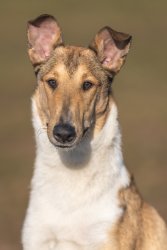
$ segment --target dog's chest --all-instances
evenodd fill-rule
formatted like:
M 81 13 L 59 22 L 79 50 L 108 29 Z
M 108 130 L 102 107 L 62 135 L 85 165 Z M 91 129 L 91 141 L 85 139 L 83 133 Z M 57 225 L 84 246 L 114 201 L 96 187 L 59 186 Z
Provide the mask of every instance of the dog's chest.
M 68 243 L 69 245 L 69 250 L 71 244 L 76 245 L 78 250 L 86 250 L 99 249 L 100 246 L 108 241 L 109 234 L 112 229 L 112 227 L 117 221 L 121 215 L 122 211 L 119 206 L 117 195 L 117 190 L 115 189 L 111 191 L 109 190 L 104 192 L 100 187 L 85 186 L 85 191 L 82 185 L 69 181 L 74 184 L 72 186 L 68 185 L 68 180 L 66 184 L 62 180 L 62 185 L 58 182 L 54 184 L 52 182 L 43 188 L 39 204 L 43 208 L 39 210 L 43 213 L 40 216 L 45 222 L 47 226 L 48 224 L 56 243 L 59 244 L 65 244 L 67 245 L 66 249 L 68 249 Z

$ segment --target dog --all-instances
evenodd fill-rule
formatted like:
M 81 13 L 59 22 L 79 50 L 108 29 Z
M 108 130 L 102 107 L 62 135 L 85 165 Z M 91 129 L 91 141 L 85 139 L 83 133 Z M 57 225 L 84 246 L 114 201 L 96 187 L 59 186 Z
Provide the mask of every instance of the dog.
M 112 94 L 112 81 L 123 65 L 129 50 L 132 38 L 130 35 L 116 31 L 106 26 L 99 31 L 88 48 L 69 46 L 64 46 L 60 26 L 54 17 L 50 15 L 42 15 L 34 20 L 28 22 L 28 54 L 33 65 L 37 79 L 37 87 L 32 98 L 33 125 L 35 130 L 37 156 L 36 157 L 34 173 L 31 186 L 30 200 L 23 228 L 22 242 L 24 250 L 167 250 L 167 229 L 165 223 L 154 208 L 144 202 L 139 193 L 130 174 L 124 164 L 121 148 L 121 136 L 119 127 L 117 107 Z

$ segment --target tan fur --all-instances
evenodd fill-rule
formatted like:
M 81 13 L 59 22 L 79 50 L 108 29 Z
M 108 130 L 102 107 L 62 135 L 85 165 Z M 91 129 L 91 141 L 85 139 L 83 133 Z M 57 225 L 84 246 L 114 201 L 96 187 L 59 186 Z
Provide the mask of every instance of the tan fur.
M 88 122 L 88 126 L 90 126 L 90 117 L 92 114 L 92 110 L 98 93 L 103 92 L 96 108 L 94 136 L 99 131 L 100 131 L 104 124 L 107 116 L 108 108 L 108 101 L 109 101 L 107 89 L 105 91 L 105 85 L 106 77 L 103 71 L 97 63 L 88 59 L 91 57 L 95 57 L 94 53 L 90 50 L 70 46 L 72 47 L 61 47 L 56 50 L 52 58 L 41 69 L 39 77 L 39 88 L 36 90 L 35 97 L 37 104 L 44 126 L 47 124 L 48 135 L 52 141 L 52 132 L 53 128 L 59 121 L 65 109 L 70 109 L 73 122 L 77 129 L 77 132 L 80 138 L 83 132 L 82 123 L 82 115 L 83 113 Z M 91 81 L 94 85 L 92 89 L 86 93 L 83 93 L 81 86 L 84 81 Z M 47 81 L 49 79 L 56 79 L 58 86 L 55 92 L 48 86 Z M 71 59 L 76 57 L 77 65 Z M 79 56 L 82 59 L 78 60 Z

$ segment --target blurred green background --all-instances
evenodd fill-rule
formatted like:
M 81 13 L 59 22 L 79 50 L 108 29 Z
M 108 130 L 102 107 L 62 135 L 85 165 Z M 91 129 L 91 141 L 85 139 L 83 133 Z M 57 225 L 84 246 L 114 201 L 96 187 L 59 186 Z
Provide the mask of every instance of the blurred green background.
M 0 70 L 1 74 L 0 83 L 0 103 L 1 119 L 0 140 L 1 144 L 0 157 L 0 250 L 20 250 L 20 234 L 28 198 L 30 178 L 32 174 L 35 150 L 33 131 L 31 125 L 30 97 L 35 86 L 35 78 L 26 51 L 27 44 L 26 35 L 26 21 L 44 13 L 48 13 L 56 16 L 59 21 L 64 32 L 64 38 L 67 44 L 87 45 L 96 32 L 103 26 L 108 25 L 119 31 L 123 31 L 133 35 L 133 43 L 126 64 L 114 82 L 114 93 L 118 104 L 123 137 L 123 149 L 126 163 L 129 169 L 134 175 L 138 186 L 144 198 L 156 207 L 163 217 L 167 220 L 167 80 L 167 68 L 166 64 L 167 56 L 167 1 L 163 0 L 155 1 L 110 0 L 96 1 L 59 0 L 51 1 L 23 1 L 19 0 L 11 1 L 1 1 L 0 8 Z

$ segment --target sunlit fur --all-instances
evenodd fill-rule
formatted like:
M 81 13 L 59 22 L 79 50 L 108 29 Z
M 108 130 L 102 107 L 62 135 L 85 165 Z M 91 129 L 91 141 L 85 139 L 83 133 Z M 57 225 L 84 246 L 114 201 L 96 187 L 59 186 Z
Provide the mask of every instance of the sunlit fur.
M 129 50 L 131 36 L 117 32 L 108 27 L 101 30 L 96 36 L 94 44 L 96 50 L 62 45 L 61 32 L 56 20 L 52 16 L 44 15 L 29 23 L 28 35 L 30 44 L 29 53 L 30 59 L 34 66 L 37 74 L 37 88 L 32 99 L 33 124 L 35 132 L 36 144 L 36 156 L 35 167 L 31 185 L 31 192 L 29 204 L 23 229 L 22 241 L 24 250 L 167 250 L 167 230 L 164 222 L 155 210 L 144 202 L 138 192 L 133 181 L 124 164 L 121 147 L 121 136 L 119 127 L 117 107 L 112 95 L 110 78 L 119 71 Z M 76 139 L 71 143 L 66 143 L 66 149 L 61 148 L 62 144 L 53 137 L 53 129 L 56 124 L 69 122 L 76 129 Z M 82 85 L 86 81 L 90 81 L 93 85 L 88 91 L 83 91 Z M 57 86 L 53 90 L 48 84 L 48 79 L 55 79 Z

